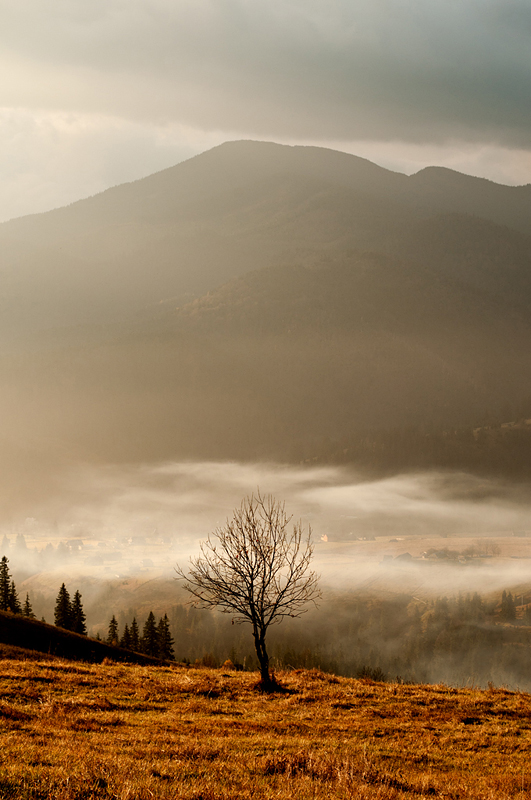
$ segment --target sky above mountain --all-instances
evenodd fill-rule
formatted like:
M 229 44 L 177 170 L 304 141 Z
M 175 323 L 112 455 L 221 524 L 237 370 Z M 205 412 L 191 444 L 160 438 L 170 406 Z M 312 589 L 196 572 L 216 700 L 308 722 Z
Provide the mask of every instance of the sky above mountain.
M 166 167 L 228 139 L 249 138 L 301 144 L 318 144 L 362 155 L 386 167 L 410 173 L 430 164 L 439 164 L 508 184 L 531 183 L 531 0 L 341 0 L 150 0 L 4 0 L 0 8 L 0 220 L 53 207 Z

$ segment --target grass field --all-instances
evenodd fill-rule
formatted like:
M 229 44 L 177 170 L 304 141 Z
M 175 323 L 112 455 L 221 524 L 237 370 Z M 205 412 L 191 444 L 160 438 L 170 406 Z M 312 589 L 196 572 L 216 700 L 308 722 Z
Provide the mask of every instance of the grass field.
M 269 798 L 386 798 L 525 798 L 531 794 L 531 696 L 502 690 L 451 689 L 444 686 L 414 686 L 338 678 L 315 671 L 293 671 L 278 675 L 287 692 L 264 696 L 253 690 L 257 674 L 182 667 L 148 667 L 118 664 L 88 665 L 55 661 L 20 661 L 3 659 L 0 682 L 0 798 L 57 798 L 61 800 L 179 798 L 186 800 L 231 800 Z

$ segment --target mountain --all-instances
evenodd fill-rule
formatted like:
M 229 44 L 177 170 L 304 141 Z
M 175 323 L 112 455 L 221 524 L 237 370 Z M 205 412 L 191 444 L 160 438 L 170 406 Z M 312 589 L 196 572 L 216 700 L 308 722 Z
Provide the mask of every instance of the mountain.
M 325 149 L 233 141 L 150 177 L 45 214 L 13 220 L 1 226 L 0 366 L 3 378 L 0 394 L 0 430 L 4 467 L 42 487 L 42 459 L 148 460 L 179 457 L 300 459 L 371 430 L 412 425 L 473 425 L 487 413 L 531 397 L 531 186 L 508 187 L 435 167 L 407 178 L 359 158 Z
M 320 259 L 349 249 L 393 252 L 415 237 L 415 225 L 440 214 L 470 214 L 528 235 L 531 216 L 531 187 L 506 187 L 443 169 L 431 168 L 411 177 L 388 171 L 360 158 L 317 147 L 294 147 L 258 142 L 230 142 L 148 178 L 114 188 L 61 209 L 0 224 L 1 280 L 0 327 L 3 337 L 57 326 L 116 322 L 141 311 L 151 314 L 158 303 L 170 301 L 180 305 L 248 271 L 281 263 L 319 263 Z

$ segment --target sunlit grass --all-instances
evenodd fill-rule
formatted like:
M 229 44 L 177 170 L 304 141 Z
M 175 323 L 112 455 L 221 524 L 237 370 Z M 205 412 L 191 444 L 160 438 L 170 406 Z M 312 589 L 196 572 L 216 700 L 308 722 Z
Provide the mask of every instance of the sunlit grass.
M 176 667 L 144 667 L 112 664 L 94 665 L 3 660 L 0 682 L 0 797 L 78 800 L 92 798 L 214 800 L 244 798 L 395 798 L 433 796 L 449 798 L 510 798 L 530 796 L 531 778 L 528 774 L 531 719 L 530 696 L 501 690 L 482 691 L 377 683 L 338 678 L 315 671 L 282 673 L 279 677 L 287 693 L 263 696 L 254 690 L 258 674 Z

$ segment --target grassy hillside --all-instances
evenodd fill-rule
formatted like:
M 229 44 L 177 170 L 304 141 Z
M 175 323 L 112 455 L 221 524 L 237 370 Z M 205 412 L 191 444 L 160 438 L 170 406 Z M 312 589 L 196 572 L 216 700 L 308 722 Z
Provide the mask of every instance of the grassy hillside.
M 88 800 L 92 798 L 209 800 L 351 798 L 394 800 L 427 796 L 492 800 L 527 796 L 531 788 L 526 740 L 530 729 L 531 697 L 500 690 L 450 689 L 444 686 L 397 685 L 336 678 L 317 671 L 294 671 L 280 675 L 287 692 L 265 697 L 252 690 L 258 675 L 231 671 L 169 667 L 152 668 L 113 664 L 94 666 L 53 662 L 6 661 L 2 663 L 0 714 L 2 757 L 0 768 L 0 797 L 48 800 Z

